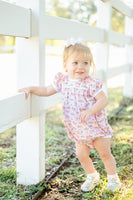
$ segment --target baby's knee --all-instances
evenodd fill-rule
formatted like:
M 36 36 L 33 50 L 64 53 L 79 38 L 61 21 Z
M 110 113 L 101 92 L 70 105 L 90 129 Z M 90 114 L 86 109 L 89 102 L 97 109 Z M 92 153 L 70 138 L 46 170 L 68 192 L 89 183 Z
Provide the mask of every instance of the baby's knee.
M 105 152 L 107 151 L 100 153 L 100 156 L 102 160 L 107 160 L 111 158 L 112 158 L 112 154 L 109 152 Z
M 82 161 L 86 160 L 87 157 L 89 157 L 89 152 L 83 151 L 82 149 L 80 150 L 81 149 L 76 149 L 76 155 L 80 161 L 84 160 Z
M 76 143 L 76 153 L 75 151 L 76 155 L 81 162 L 85 160 L 86 160 L 87 157 L 89 157 L 89 153 L 90 149 L 89 146 L 88 146 L 85 144 L 80 143 Z

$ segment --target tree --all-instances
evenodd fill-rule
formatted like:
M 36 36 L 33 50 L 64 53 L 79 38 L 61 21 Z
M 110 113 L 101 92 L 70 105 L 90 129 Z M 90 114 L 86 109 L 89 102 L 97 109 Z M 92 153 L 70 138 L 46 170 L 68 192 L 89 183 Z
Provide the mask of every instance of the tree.
M 48 6 L 48 11 L 47 13 L 51 15 L 62 17 L 75 20 L 86 23 L 90 22 L 89 21 L 89 19 L 91 15 L 96 13 L 97 9 L 94 0 L 83 0 L 85 1 L 77 0 L 78 1 L 69 0 L 69 2 L 67 2 L 67 6 L 64 7 L 63 4 L 64 3 L 60 0 L 49 0 L 48 3 L 47 8 Z
M 47 10 L 46 13 L 51 15 L 67 18 L 69 18 L 68 11 L 68 9 L 64 7 L 60 4 L 60 0 L 49 0 L 46 7 Z
M 96 13 L 97 11 L 96 4 L 95 6 L 95 1 L 93 0 L 83 0 L 85 1 L 78 0 L 74 2 L 75 1 L 71 0 L 70 1 L 68 8 L 69 17 L 70 19 L 79 20 L 77 21 L 83 22 L 88 24 L 89 22 L 90 16 Z
M 15 45 L 15 40 L 16 42 L 15 37 L 11 36 L 10 36 L 0 36 L 0 46 L 11 46 Z M 3 53 L 5 51 L 1 50 L 0 49 L 0 53 Z M 8 50 L 8 52 L 12 52 L 12 50 Z
M 122 33 L 124 33 L 125 21 L 125 16 L 121 13 L 114 9 L 112 9 L 112 30 L 115 31 Z

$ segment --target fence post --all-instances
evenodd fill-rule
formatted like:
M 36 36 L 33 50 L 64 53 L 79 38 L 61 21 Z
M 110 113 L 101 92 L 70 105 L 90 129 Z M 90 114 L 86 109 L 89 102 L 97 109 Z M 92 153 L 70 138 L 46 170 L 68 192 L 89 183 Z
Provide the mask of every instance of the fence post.
M 17 174 L 18 172 L 17 179 L 17 183 L 25 185 L 37 184 L 39 182 L 44 178 L 45 174 L 45 112 L 39 116 L 33 117 L 17 125 Z M 44 8 L 45 0 L 16 0 L 19 1 L 19 5 L 23 6 L 26 8 L 31 8 L 31 37 L 28 39 L 21 38 L 17 38 L 16 51 L 17 55 L 18 79 L 18 88 L 21 88 L 34 85 L 39 86 L 44 85 L 44 60 L 45 56 L 44 52 L 45 46 L 45 40 L 40 36 L 41 32 L 40 15 L 44 12 Z M 31 113 L 34 106 L 32 104 L 32 95 L 31 98 Z
M 107 94 L 107 76 L 108 70 L 109 52 L 109 45 L 108 38 L 105 31 L 105 42 L 103 43 L 97 43 L 96 46 L 96 65 L 98 69 L 98 70 L 102 70 L 102 76 L 100 78 L 103 80 L 106 94 Z M 111 5 L 109 1 L 105 1 L 107 2 L 105 3 L 100 0 L 99 2 L 98 0 L 98 14 L 97 23 L 97 27 L 104 29 L 106 31 L 110 31 L 111 27 L 111 20 L 112 14 Z
M 132 78 L 132 71 L 133 55 L 133 40 L 129 42 L 131 42 L 131 44 L 127 44 L 126 47 L 126 61 L 128 65 L 129 63 L 130 68 L 129 66 L 129 71 L 125 73 L 125 83 L 123 89 L 123 95 L 126 97 L 132 98 L 133 97 L 133 93 Z M 125 34 L 132 37 L 133 33 L 133 18 L 129 18 L 128 16 L 125 16 Z

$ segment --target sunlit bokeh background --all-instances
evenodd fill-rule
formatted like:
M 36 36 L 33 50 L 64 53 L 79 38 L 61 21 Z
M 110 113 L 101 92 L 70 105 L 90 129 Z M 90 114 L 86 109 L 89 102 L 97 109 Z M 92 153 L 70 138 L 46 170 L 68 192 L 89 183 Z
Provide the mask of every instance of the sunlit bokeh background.
M 96 26 L 97 20 L 97 6 L 98 0 L 85 0 L 83 1 L 79 0 L 75 1 L 71 0 L 67 1 L 68 0 L 46 0 L 45 13 L 50 15 L 57 16 L 73 20 L 77 20 L 84 23 L 91 25 Z M 7 97 L 16 93 L 17 91 L 17 75 L 16 52 L 16 38 L 7 36 L 0 36 L 0 99 Z M 54 76 L 58 71 L 62 71 L 62 52 L 66 41 L 60 40 L 46 40 L 46 61 L 45 59 L 46 75 L 45 79 L 46 84 L 50 84 Z M 122 65 L 126 62 L 126 57 L 125 46 L 110 45 L 109 68 L 117 66 Z M 120 13 L 114 9 L 112 9 L 112 24 L 111 29 L 124 34 L 125 16 Z M 120 75 L 108 80 L 108 87 L 115 87 L 124 85 L 124 74 Z M 92 51 L 97 69 L 99 68 L 98 63 L 96 63 L 96 53 L 97 43 L 88 43 Z M 123 0 L 126 4 L 133 8 L 133 0 Z M 11 0 L 7 0 L 7 2 L 19 5 L 19 1 Z

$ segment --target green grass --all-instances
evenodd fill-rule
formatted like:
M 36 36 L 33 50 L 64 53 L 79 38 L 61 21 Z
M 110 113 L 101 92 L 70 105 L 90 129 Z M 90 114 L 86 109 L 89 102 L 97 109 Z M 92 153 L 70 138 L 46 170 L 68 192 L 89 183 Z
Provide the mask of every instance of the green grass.
M 80 192 L 80 186 L 83 182 L 85 180 L 86 176 L 82 168 L 79 163 L 78 159 L 74 156 L 68 160 L 67 167 L 63 167 L 59 174 L 52 180 L 51 184 L 45 186 L 49 188 L 49 192 L 45 198 L 46 200 L 53 196 L 55 198 L 62 200 L 68 199 L 73 200 L 97 199 L 116 200 L 132 199 L 133 193 L 132 178 L 133 180 L 132 173 L 133 169 L 132 164 L 132 159 L 133 129 L 132 123 L 133 113 L 133 102 L 128 107 L 123 109 L 119 114 L 119 118 L 111 124 L 114 131 L 114 136 L 112 140 L 112 153 L 116 160 L 118 173 L 122 182 L 122 189 L 114 193 L 108 192 L 106 189 L 106 172 L 103 164 L 99 156 L 95 150 L 91 151 L 91 157 L 95 165 L 96 169 L 100 172 L 102 181 L 100 185 L 96 187 L 93 191 L 85 194 Z M 41 182 L 39 185 L 26 186 L 18 185 L 17 186 L 16 181 L 17 174 L 16 173 L 16 138 L 15 127 L 1 134 L 0 135 L 0 199 L 7 200 L 11 199 L 16 200 L 30 200 L 38 190 L 42 190 Z M 70 150 L 74 143 L 68 138 L 63 123 L 63 117 L 62 113 L 61 104 L 60 104 L 48 110 L 46 116 L 46 177 L 49 177 L 50 171 L 55 169 L 65 158 L 68 153 L 70 153 Z M 119 103 L 122 99 L 122 88 L 109 89 L 109 103 L 107 112 L 109 116 L 112 110 L 118 107 Z

